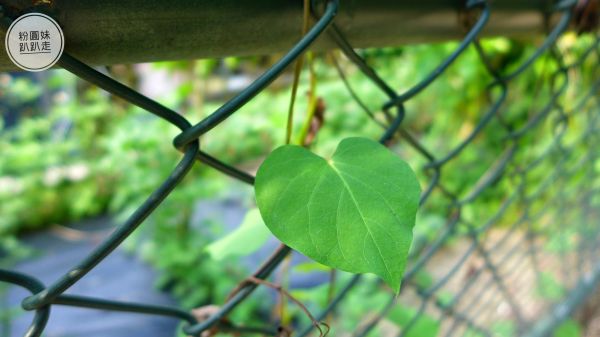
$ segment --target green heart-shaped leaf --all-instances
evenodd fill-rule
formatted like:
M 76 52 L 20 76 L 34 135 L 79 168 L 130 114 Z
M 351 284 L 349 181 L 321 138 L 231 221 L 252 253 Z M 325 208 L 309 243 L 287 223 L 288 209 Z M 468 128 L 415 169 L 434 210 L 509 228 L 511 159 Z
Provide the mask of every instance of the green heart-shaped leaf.
M 377 142 L 362 138 L 347 138 L 341 142 L 330 160 L 326 160 L 299 146 L 288 145 L 278 148 L 269 155 L 257 172 L 255 186 L 257 203 L 264 222 L 274 235 L 285 244 L 320 263 L 338 269 L 355 273 L 375 273 L 383 279 L 398 293 L 412 239 L 412 233 L 419 201 L 420 187 L 414 173 L 406 163 Z

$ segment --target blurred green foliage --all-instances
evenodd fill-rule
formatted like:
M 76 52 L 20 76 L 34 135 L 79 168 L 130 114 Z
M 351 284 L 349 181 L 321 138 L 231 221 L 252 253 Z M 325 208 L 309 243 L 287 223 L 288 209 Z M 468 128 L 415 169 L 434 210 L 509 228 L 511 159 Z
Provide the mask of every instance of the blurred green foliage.
M 564 322 L 555 330 L 553 337 L 579 337 L 583 336 L 582 329 L 579 323 L 573 320 L 568 320 Z

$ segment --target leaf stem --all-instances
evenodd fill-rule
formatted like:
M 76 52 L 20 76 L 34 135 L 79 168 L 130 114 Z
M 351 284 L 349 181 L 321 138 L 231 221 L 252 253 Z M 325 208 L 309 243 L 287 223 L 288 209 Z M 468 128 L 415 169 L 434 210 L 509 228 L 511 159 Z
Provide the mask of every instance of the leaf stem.
M 310 50 L 307 54 L 307 62 L 309 66 L 309 74 L 310 78 L 309 83 L 309 102 L 307 108 L 307 114 L 304 123 L 297 141 L 299 145 L 304 146 L 306 141 L 307 136 L 312 122 L 314 117 L 317 105 L 317 99 L 316 90 L 317 80 L 316 73 L 314 67 L 314 55 Z
M 294 107 L 296 99 L 299 80 L 300 75 L 303 64 L 304 58 L 304 54 L 301 54 L 298 58 L 295 64 L 294 73 L 294 77 L 292 86 L 292 90 L 290 102 L 287 119 L 285 144 L 290 144 L 291 140 L 293 124 Z M 310 0 L 304 0 L 304 7 L 303 20 L 302 35 L 305 35 L 308 31 L 310 15 Z

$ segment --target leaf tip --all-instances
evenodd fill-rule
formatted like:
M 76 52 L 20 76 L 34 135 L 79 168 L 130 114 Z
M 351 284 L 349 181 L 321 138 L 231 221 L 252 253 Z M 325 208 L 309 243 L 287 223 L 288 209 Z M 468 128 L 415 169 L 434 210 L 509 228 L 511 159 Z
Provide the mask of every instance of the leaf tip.
M 401 277 L 392 277 L 392 275 L 388 275 L 384 276 L 383 275 L 379 275 L 384 281 L 391 289 L 393 291 L 394 295 L 398 295 L 400 293 L 401 285 L 402 282 Z

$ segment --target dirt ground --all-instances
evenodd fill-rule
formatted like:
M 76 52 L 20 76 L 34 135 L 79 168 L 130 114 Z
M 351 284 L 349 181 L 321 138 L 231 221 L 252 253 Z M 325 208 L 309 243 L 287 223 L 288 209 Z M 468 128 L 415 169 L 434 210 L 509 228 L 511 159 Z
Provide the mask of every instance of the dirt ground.
M 524 230 L 491 229 L 481 241 L 482 251 L 473 245 L 473 239 L 461 238 L 437 252 L 424 267 L 432 275 L 435 281 L 447 280 L 435 293 L 439 297 L 455 297 L 456 301 L 451 314 L 445 313 L 434 305 L 427 305 L 425 312 L 434 317 L 442 317 L 442 322 L 440 336 L 464 336 L 468 330 L 466 320 L 478 326 L 493 330 L 494 326 L 508 322 L 517 322 L 519 316 L 525 327 L 530 326 L 543 317 L 566 295 L 566 289 L 573 287 L 582 275 L 589 271 L 594 260 L 593 254 L 585 255 L 582 262 L 581 255 L 571 252 L 560 253 L 549 251 L 545 240 L 528 238 Z M 585 327 L 586 337 L 600 337 L 600 290 L 591 297 L 588 304 L 577 312 L 576 319 Z M 414 305 L 422 302 L 414 292 L 408 291 L 401 295 L 399 302 Z
M 575 315 L 576 320 L 585 328 L 585 337 L 596 337 L 600 336 L 600 288 L 596 289 L 595 293 L 591 295 L 584 306 L 580 309 L 579 309 Z

